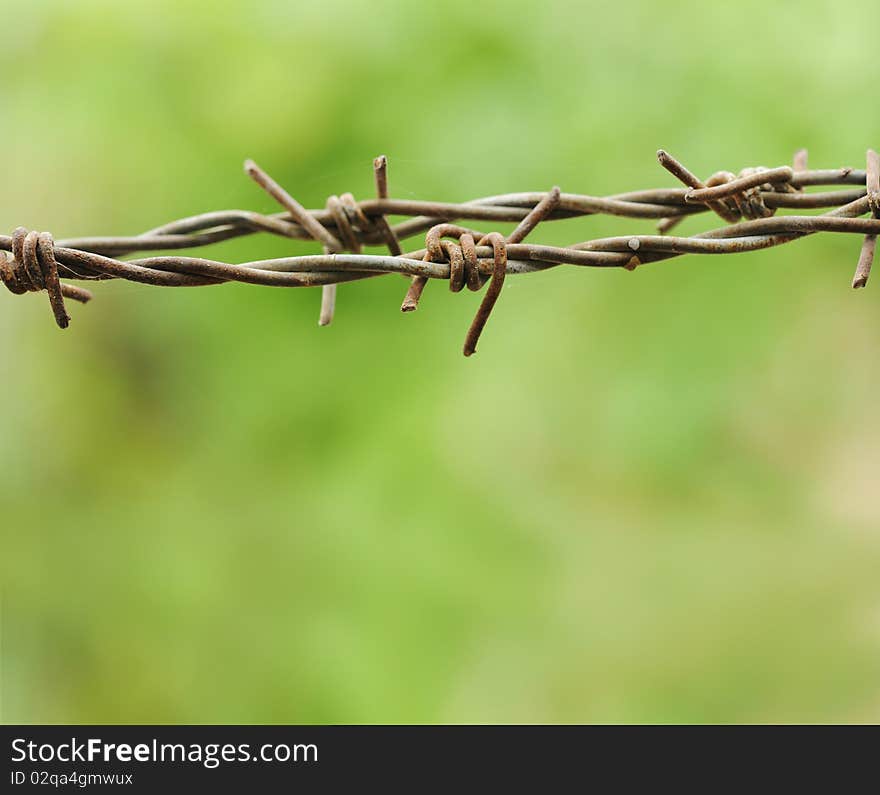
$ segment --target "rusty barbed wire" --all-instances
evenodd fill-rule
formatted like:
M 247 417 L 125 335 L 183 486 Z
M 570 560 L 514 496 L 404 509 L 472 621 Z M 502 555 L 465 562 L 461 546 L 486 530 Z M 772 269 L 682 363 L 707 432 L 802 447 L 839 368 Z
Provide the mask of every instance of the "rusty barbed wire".
M 738 175 L 719 170 L 703 182 L 665 150 L 658 150 L 658 161 L 685 187 L 636 191 L 604 197 L 563 193 L 556 186 L 547 192 L 505 194 L 459 203 L 393 199 L 388 195 L 387 160 L 383 155 L 373 161 L 376 198 L 358 201 L 349 193 L 329 197 L 324 210 L 306 209 L 253 161 L 245 162 L 245 172 L 284 209 L 272 216 L 244 210 L 214 211 L 178 220 L 135 236 L 77 238 L 55 242 L 50 234 L 17 228 L 11 236 L 0 235 L 0 281 L 14 294 L 45 291 L 59 328 L 69 324 L 64 298 L 87 302 L 93 297 L 88 290 L 61 282 L 61 278 L 88 281 L 119 279 L 159 286 L 204 286 L 234 281 L 275 287 L 323 287 L 319 325 L 333 321 L 337 284 L 394 273 L 412 277 L 401 308 L 405 312 L 416 310 L 429 280 L 447 280 L 452 291 L 487 289 L 465 339 L 464 355 L 472 355 L 508 274 L 531 273 L 562 265 L 635 268 L 686 254 L 733 254 L 778 246 L 817 232 L 855 233 L 864 236 L 852 285 L 853 289 L 867 285 L 880 232 L 880 155 L 868 149 L 865 171 L 850 168 L 809 170 L 806 149 L 796 152 L 792 166 L 744 168 Z M 195 248 L 259 232 L 320 243 L 323 254 L 270 259 L 234 264 L 190 256 L 170 255 L 122 259 L 137 253 Z M 639 234 L 597 239 L 561 247 L 524 243 L 526 237 L 542 222 L 600 214 L 657 220 L 657 234 Z M 668 234 L 684 217 L 714 211 L 727 225 L 685 238 Z M 516 222 L 516 229 L 506 236 L 494 230 L 486 233 L 454 223 L 466 220 L 491 223 Z M 425 232 L 425 248 L 405 253 L 401 241 Z M 820 214 L 775 215 L 779 209 L 803 210 L 834 208 Z M 363 246 L 387 246 L 389 255 L 363 254 Z M 836 186 L 843 189 L 810 193 L 804 189 L 816 186 Z M 407 220 L 391 225 L 387 216 L 407 216 Z

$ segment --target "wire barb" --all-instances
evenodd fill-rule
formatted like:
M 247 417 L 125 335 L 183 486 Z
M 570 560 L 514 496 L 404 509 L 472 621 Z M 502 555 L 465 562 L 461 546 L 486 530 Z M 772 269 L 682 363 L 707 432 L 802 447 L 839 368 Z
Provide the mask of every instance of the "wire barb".
M 230 282 L 287 287 L 322 286 L 321 325 L 331 322 L 338 284 L 396 272 L 412 279 L 401 310 L 413 311 L 429 279 L 447 280 L 452 292 L 488 286 L 466 336 L 464 354 L 472 356 L 508 275 L 538 272 L 562 265 L 632 269 L 687 254 L 730 254 L 775 247 L 818 232 L 854 233 L 864 237 L 853 287 L 866 286 L 880 233 L 880 155 L 868 149 L 866 169 L 808 169 L 806 149 L 795 153 L 791 166 L 747 168 L 737 174 L 720 170 L 703 182 L 665 150 L 658 150 L 658 161 L 685 186 L 637 191 L 604 197 L 563 193 L 556 187 L 545 193 L 513 193 L 456 203 L 390 198 L 385 156 L 373 161 L 376 198 L 357 202 L 349 192 L 330 197 L 322 209 L 306 209 L 253 161 L 245 161 L 245 172 L 279 203 L 283 211 L 271 215 L 239 210 L 216 211 L 184 218 L 135 236 L 81 238 L 56 242 L 50 235 L 19 228 L 10 236 L 0 235 L 0 281 L 13 293 L 46 291 L 57 324 L 63 328 L 69 323 L 64 298 L 85 302 L 92 298 L 90 291 L 61 282 L 61 278 L 93 281 L 119 279 L 160 286 L 207 286 Z M 659 234 L 602 238 L 561 246 L 525 243 L 525 239 L 540 223 L 600 214 L 659 220 Z M 321 253 L 235 264 L 173 253 L 259 232 L 318 242 Z M 725 226 L 685 237 L 667 234 L 681 219 L 713 211 L 725 220 Z M 460 224 L 465 220 L 484 224 L 513 223 L 516 227 L 506 237 L 496 230 L 484 233 Z M 424 233 L 425 248 L 405 253 L 400 241 Z M 364 246 L 386 246 L 388 254 L 364 254 Z M 388 216 L 406 216 L 394 225 Z M 794 215 L 778 214 L 781 209 L 794 210 Z
M 381 155 L 374 159 L 374 175 L 376 187 L 377 199 L 388 199 L 387 160 L 386 155 Z M 399 241 L 383 214 L 379 214 L 374 220 L 374 223 L 381 233 L 390 252 L 394 256 L 401 256 L 403 252 Z
M 291 217 L 306 229 L 316 241 L 323 243 L 325 255 L 342 251 L 343 247 L 337 238 L 311 216 L 305 208 L 291 196 L 252 160 L 247 159 L 244 166 L 246 173 L 283 207 L 287 210 Z M 336 300 L 336 284 L 325 284 L 322 288 L 322 297 L 318 324 L 322 326 L 330 325 L 334 316 Z M 328 209 L 335 210 L 339 200 L 335 197 L 329 197 L 327 204 Z

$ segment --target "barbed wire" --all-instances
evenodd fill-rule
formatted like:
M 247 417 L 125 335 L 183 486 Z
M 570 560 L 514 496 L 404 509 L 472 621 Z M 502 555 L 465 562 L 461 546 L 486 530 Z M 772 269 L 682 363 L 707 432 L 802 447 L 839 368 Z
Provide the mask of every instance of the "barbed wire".
M 792 166 L 745 168 L 738 175 L 720 170 L 703 182 L 666 151 L 657 152 L 659 163 L 685 187 L 636 191 L 603 197 L 565 193 L 555 186 L 548 192 L 504 194 L 458 203 L 389 198 L 386 157 L 374 159 L 375 198 L 357 202 L 350 193 L 329 197 L 323 210 L 305 208 L 253 161 L 245 161 L 245 172 L 284 208 L 271 216 L 244 210 L 214 211 L 178 220 L 132 237 L 87 237 L 54 241 L 51 235 L 19 228 L 10 236 L 0 235 L 0 280 L 13 294 L 46 291 L 59 328 L 70 324 L 64 298 L 87 303 L 93 296 L 88 290 L 61 282 L 61 278 L 88 281 L 119 279 L 159 286 L 186 287 L 235 282 L 281 287 L 323 287 L 319 323 L 324 326 L 333 320 L 337 284 L 394 273 L 412 278 L 401 308 L 405 312 L 415 310 L 430 279 L 446 280 L 453 292 L 488 287 L 467 334 L 463 353 L 471 356 L 499 295 L 506 275 L 537 272 L 562 265 L 635 268 L 686 254 L 730 254 L 775 247 L 818 232 L 856 233 L 864 237 L 852 285 L 855 289 L 867 285 L 880 229 L 880 155 L 868 149 L 866 169 L 808 169 L 806 149 L 796 152 Z M 190 256 L 170 255 L 122 259 L 137 253 L 191 249 L 260 232 L 319 243 L 324 253 L 234 264 Z M 539 223 L 598 214 L 657 220 L 657 234 L 608 237 L 560 247 L 523 242 Z M 727 225 L 685 238 L 668 234 L 683 218 L 714 211 Z M 513 233 L 482 232 L 453 222 L 516 222 Z M 425 248 L 404 253 L 402 241 L 425 232 Z M 804 210 L 834 208 L 819 214 L 776 215 L 777 209 Z M 387 246 L 388 255 L 363 254 L 363 246 Z M 837 186 L 835 191 L 806 192 L 813 186 Z M 387 216 L 408 216 L 392 225 Z

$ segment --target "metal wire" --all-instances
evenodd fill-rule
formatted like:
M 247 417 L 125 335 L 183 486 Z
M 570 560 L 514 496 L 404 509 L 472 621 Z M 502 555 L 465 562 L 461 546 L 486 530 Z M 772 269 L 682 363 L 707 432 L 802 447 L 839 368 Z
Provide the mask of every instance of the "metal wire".
M 245 163 L 245 172 L 280 204 L 284 211 L 271 215 L 239 210 L 211 212 L 178 220 L 133 237 L 93 237 L 54 241 L 50 235 L 17 228 L 12 236 L 0 236 L 0 281 L 14 294 L 46 290 L 57 324 L 64 329 L 69 321 L 63 298 L 87 302 L 92 296 L 87 290 L 61 283 L 59 278 L 91 281 L 120 279 L 160 286 L 204 286 L 234 281 L 267 286 L 294 287 L 322 286 L 321 325 L 332 321 L 338 284 L 395 272 L 412 278 L 401 309 L 415 310 L 429 279 L 447 280 L 452 290 L 488 288 L 466 337 L 463 353 L 471 356 L 508 274 L 530 273 L 562 265 L 634 268 L 685 254 L 731 254 L 774 247 L 817 232 L 855 233 L 864 237 L 852 286 L 859 289 L 867 284 L 880 231 L 880 155 L 868 149 L 866 169 L 808 170 L 806 149 L 796 152 L 792 166 L 745 168 L 737 175 L 721 170 L 703 182 L 674 157 L 660 149 L 658 162 L 686 186 L 625 193 L 606 197 L 563 193 L 555 187 L 548 192 L 504 194 L 458 204 L 389 198 L 386 157 L 373 161 L 377 198 L 357 202 L 351 194 L 330 197 L 324 210 L 307 210 L 251 160 Z M 153 256 L 122 260 L 136 253 L 190 249 L 259 232 L 295 239 L 310 239 L 322 244 L 323 254 L 262 260 L 235 264 L 181 255 Z M 522 241 L 539 223 L 597 214 L 656 219 L 659 234 L 619 236 L 582 242 L 563 247 L 528 244 Z M 727 225 L 685 238 L 666 234 L 685 217 L 710 211 L 718 215 Z M 464 220 L 488 223 L 517 222 L 516 230 L 505 237 L 495 231 L 485 233 L 451 223 Z M 426 232 L 425 247 L 404 254 L 400 241 Z M 362 246 L 386 245 L 389 255 L 363 254 Z M 805 187 L 840 186 L 836 191 L 806 192 Z M 776 216 L 778 209 L 794 209 L 798 214 Z M 408 216 L 392 226 L 385 216 Z M 811 216 L 802 211 L 834 208 Z

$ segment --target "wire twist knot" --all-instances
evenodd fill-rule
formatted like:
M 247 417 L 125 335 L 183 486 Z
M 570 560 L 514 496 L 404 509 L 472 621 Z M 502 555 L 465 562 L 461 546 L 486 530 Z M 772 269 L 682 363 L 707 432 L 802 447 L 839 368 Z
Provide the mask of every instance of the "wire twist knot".
M 56 258 L 54 239 L 50 233 L 29 231 L 23 227 L 17 227 L 12 234 L 11 260 L 4 251 L 0 251 L 0 282 L 11 292 L 18 295 L 46 290 L 57 325 L 62 329 L 68 327 L 70 319 L 64 303 L 65 296 L 85 304 L 93 298 L 91 292 L 83 288 L 61 283 L 59 277 L 59 265 Z M 65 275 L 78 275 L 65 268 Z
M 466 284 L 470 291 L 478 291 L 483 287 L 487 279 L 479 270 L 479 261 L 477 255 L 477 237 L 481 246 L 487 244 L 487 236 L 454 224 L 442 223 L 430 228 L 426 235 L 426 250 L 424 261 L 435 262 L 449 261 L 450 270 L 449 283 L 451 292 L 460 292 Z M 458 242 L 443 238 L 449 236 L 458 236 Z
M 742 169 L 738 175 L 725 171 L 716 172 L 705 183 L 707 189 L 730 185 L 734 189 L 729 195 L 713 200 L 707 197 L 702 200 L 709 205 L 717 203 L 713 208 L 724 218 L 730 222 L 737 222 L 742 219 L 750 220 L 771 217 L 775 214 L 776 208 L 767 207 L 764 201 L 763 194 L 767 192 L 780 193 L 796 192 L 790 181 L 791 176 L 783 173 L 780 180 L 778 170 L 771 170 L 761 166 Z M 686 202 L 699 201 L 700 190 L 692 188 L 686 195 Z M 768 182 L 757 182 L 764 173 L 768 175 Z M 722 207 L 726 212 L 722 213 Z
M 449 283 L 451 292 L 460 292 L 466 284 L 470 291 L 478 291 L 491 279 L 490 286 L 480 305 L 468 331 L 463 350 L 464 356 L 471 356 L 476 350 L 476 345 L 502 289 L 507 267 L 507 241 L 499 232 L 493 232 L 483 235 L 472 230 L 452 224 L 443 223 L 434 226 L 426 233 L 426 249 L 423 260 L 430 262 L 448 261 L 450 270 Z M 476 247 L 490 245 L 493 252 L 493 268 L 491 276 L 485 276 L 480 270 Z M 443 237 L 458 236 L 458 243 Z
M 12 238 L 12 257 L 11 261 L 4 253 L 0 261 L 0 280 L 12 294 L 46 291 L 57 323 L 60 328 L 67 328 L 70 319 L 65 309 L 63 289 L 58 276 L 58 266 L 55 256 L 54 238 L 47 232 L 29 231 L 23 227 L 19 227 L 14 230 Z
M 361 241 L 374 232 L 374 224 L 365 214 L 351 193 L 345 193 L 340 196 L 332 195 L 327 199 L 326 206 L 332 215 L 345 250 L 355 253 L 360 252 L 362 245 Z

